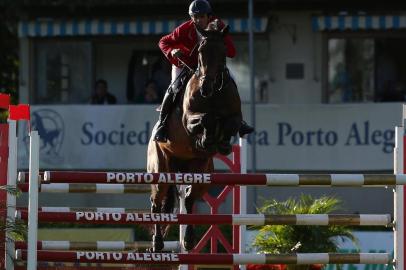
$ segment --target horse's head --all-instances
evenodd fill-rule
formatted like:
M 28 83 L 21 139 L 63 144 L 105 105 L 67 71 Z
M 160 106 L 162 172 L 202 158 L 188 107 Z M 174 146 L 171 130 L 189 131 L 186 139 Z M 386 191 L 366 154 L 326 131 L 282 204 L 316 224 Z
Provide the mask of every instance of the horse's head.
M 218 29 L 218 23 L 216 19 L 215 21 L 211 22 L 205 30 L 200 30 L 202 37 L 200 45 L 198 49 L 199 54 L 198 58 L 200 78 L 200 92 L 203 97 L 209 97 L 214 94 L 216 82 L 219 74 L 221 75 L 225 69 L 226 65 L 226 47 L 224 41 L 224 36 L 228 33 L 229 27 L 227 26 L 221 29 Z

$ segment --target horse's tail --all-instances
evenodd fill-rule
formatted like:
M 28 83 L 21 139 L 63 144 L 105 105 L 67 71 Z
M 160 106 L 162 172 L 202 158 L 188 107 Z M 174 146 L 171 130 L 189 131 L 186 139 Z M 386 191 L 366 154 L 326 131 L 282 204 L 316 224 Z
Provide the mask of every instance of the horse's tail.
M 177 189 L 175 185 L 170 185 L 168 189 L 165 201 L 163 205 L 162 206 L 162 212 L 167 213 L 173 213 L 174 211 L 176 202 L 178 202 L 179 204 L 178 197 L 178 193 Z M 171 225 L 167 225 L 165 228 L 164 233 L 164 237 L 166 237 L 169 232 L 170 226 Z

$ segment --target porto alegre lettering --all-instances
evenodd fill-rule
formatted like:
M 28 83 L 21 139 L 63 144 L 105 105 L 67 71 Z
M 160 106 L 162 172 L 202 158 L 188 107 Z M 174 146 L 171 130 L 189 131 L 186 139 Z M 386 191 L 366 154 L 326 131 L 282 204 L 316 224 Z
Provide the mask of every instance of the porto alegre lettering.
M 292 126 L 288 123 L 283 123 L 278 123 L 278 145 L 284 145 L 288 143 L 296 146 L 303 145 L 310 146 L 314 145 L 321 146 L 327 145 L 329 146 L 336 145 L 338 141 L 338 136 L 336 132 L 330 130 L 326 131 L 320 128 L 316 130 L 301 131 L 299 130 L 293 130 Z
M 364 146 L 373 145 L 382 145 L 383 147 L 382 149 L 384 153 L 392 153 L 394 145 L 394 138 L 395 134 L 394 130 L 381 130 L 377 129 L 373 130 L 370 126 L 369 121 L 365 121 L 360 125 L 353 123 L 350 128 L 348 135 L 346 139 L 345 146 L 355 146 L 353 145 L 359 146 L 366 145 Z
M 275 146 L 311 147 L 360 146 L 377 146 L 381 147 L 383 153 L 392 153 L 394 145 L 394 130 L 390 129 L 385 129 L 373 128 L 372 124 L 368 121 L 350 123 L 347 127 L 341 125 L 330 129 L 321 127 L 309 128 L 304 129 L 295 127 L 291 122 L 277 122 L 275 126 L 271 126 L 264 130 L 258 130 L 246 137 L 249 145 L 255 141 L 257 145 L 262 147 Z M 82 126 L 82 133 L 80 137 L 81 145 L 88 146 L 94 145 L 99 146 L 132 146 L 134 145 L 147 146 L 151 132 L 151 124 L 147 120 L 144 127 L 134 130 L 127 128 L 125 124 L 118 124 L 116 128 L 101 128 L 92 122 L 85 122 Z M 238 143 L 237 136 L 233 136 L 231 143 Z M 121 183 L 130 182 L 136 180 L 126 179 L 125 181 L 121 181 Z M 148 179 L 145 180 L 147 184 Z
M 348 130 L 340 131 L 340 134 L 338 131 L 320 128 L 304 130 L 295 129 L 292 124 L 285 122 L 281 122 L 277 123 L 276 135 L 277 133 L 276 145 L 281 146 L 320 146 L 324 147 L 339 146 L 381 146 L 384 153 L 392 153 L 394 145 L 394 130 L 390 129 L 383 130 L 381 129 L 373 129 L 369 121 L 365 121 L 361 123 L 353 123 L 350 125 Z
M 150 262 L 178 262 L 179 260 L 178 254 L 172 253 L 135 253 L 131 252 L 127 253 L 115 252 L 95 252 L 88 251 L 84 252 L 76 252 L 76 259 L 79 260 L 83 259 L 88 260 L 114 261 L 121 261 Z
M 178 217 L 176 214 L 164 213 L 128 213 L 124 214 L 120 213 L 114 213 L 92 212 L 76 212 L 76 221 L 99 221 L 128 222 L 170 222 L 174 223 L 178 222 Z
M 211 184 L 211 174 L 207 174 L 177 173 L 172 173 L 174 174 L 166 173 L 159 173 L 157 183 L 180 184 L 194 184 L 192 183 Z M 106 181 L 109 183 L 121 183 L 125 184 L 138 183 L 143 184 L 141 183 L 149 184 L 153 182 L 154 178 L 153 174 L 149 173 L 126 173 L 106 172 Z

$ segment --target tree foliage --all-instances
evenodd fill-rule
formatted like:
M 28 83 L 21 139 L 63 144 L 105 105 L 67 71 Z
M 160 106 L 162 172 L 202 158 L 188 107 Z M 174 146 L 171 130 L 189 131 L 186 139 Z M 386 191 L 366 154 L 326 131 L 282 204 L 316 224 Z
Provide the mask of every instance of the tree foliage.
M 15 2 L 11 1 L 0 1 L 0 72 L 0 93 L 7 93 L 11 95 L 12 103 L 16 103 L 18 99 L 18 81 L 19 63 L 18 52 L 19 48 L 17 28 L 17 9 L 18 1 Z M 7 112 L 4 110 L 0 110 L 0 123 L 6 121 L 7 117 Z
M 0 92 L 11 94 L 14 104 L 16 100 L 18 92 L 18 75 L 19 61 L 18 54 L 19 48 L 17 28 L 17 5 L 11 1 L 7 1 L 1 5 L 0 12 Z

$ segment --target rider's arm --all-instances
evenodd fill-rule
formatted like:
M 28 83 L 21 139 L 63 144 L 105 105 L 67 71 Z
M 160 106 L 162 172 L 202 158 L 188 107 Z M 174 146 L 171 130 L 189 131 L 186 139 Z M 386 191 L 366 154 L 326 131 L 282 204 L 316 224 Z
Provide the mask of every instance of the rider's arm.
M 172 50 L 176 49 L 178 42 L 177 43 L 178 29 L 177 27 L 173 32 L 169 34 L 162 37 L 158 43 L 159 47 L 163 53 L 171 63 L 177 65 L 177 61 L 178 62 L 171 54 Z
M 188 33 L 189 26 L 190 27 L 187 22 L 183 24 L 174 29 L 173 32 L 167 35 L 162 37 L 159 42 L 159 46 L 161 50 L 171 63 L 175 65 L 179 66 L 179 62 L 178 60 L 172 53 L 173 50 L 178 49 L 184 54 L 188 54 L 189 52 L 185 46 L 183 45 L 183 41 L 185 38 L 186 33 Z

